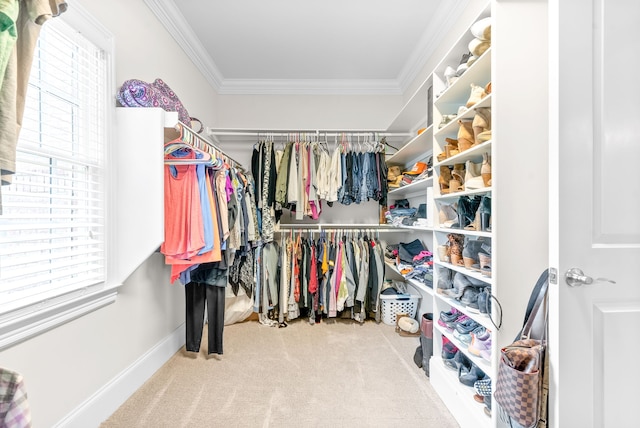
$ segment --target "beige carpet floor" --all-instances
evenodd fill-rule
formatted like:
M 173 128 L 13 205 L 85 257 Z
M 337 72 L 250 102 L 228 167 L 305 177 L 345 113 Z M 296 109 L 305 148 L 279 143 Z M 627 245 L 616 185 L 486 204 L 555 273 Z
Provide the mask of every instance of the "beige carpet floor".
M 431 387 L 428 377 L 413 361 L 414 352 L 419 343 L 418 337 L 401 337 L 392 326 L 368 321 L 362 324 L 347 320 L 337 320 L 311 325 L 304 320 L 295 320 L 285 328 L 267 327 L 253 320 L 226 326 L 224 332 L 224 356 L 206 357 L 206 329 L 200 354 L 179 351 L 162 367 L 111 416 L 102 424 L 100 428 L 127 427 L 230 427 L 293 428 L 330 427 L 359 428 L 429 427 L 446 428 L 459 426 Z

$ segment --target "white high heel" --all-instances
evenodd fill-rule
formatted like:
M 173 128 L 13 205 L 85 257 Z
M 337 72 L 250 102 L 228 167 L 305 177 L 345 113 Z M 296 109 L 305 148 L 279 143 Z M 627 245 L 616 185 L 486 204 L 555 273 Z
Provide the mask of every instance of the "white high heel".
M 481 174 L 481 170 L 482 164 L 478 163 L 475 163 L 470 160 L 466 161 L 465 184 L 465 190 L 472 190 L 481 188 L 486 187 L 484 183 L 483 178 Z

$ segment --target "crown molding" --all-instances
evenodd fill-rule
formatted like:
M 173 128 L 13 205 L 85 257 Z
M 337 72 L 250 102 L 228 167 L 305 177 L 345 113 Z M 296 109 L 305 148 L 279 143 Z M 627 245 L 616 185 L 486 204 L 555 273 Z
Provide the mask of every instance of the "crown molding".
M 175 0 L 143 0 L 215 90 L 222 95 L 351 95 L 400 95 L 404 93 L 425 66 L 437 47 L 445 31 L 467 5 L 469 0 L 460 0 L 453 2 L 441 2 L 441 5 L 432 21 L 437 24 L 428 28 L 411 56 L 404 65 L 397 79 L 344 79 L 225 79 L 220 71 L 176 5 Z
M 330 94 L 337 95 L 402 95 L 401 89 L 398 85 L 396 80 L 390 79 L 225 79 L 219 91 L 220 95 L 326 95 Z
M 144 2 L 156 16 L 169 33 L 192 61 L 216 91 L 219 91 L 223 84 L 224 78 L 211 57 L 209 55 L 199 39 L 195 34 L 177 6 L 173 0 L 144 0 Z
M 404 93 L 410 85 L 414 82 L 418 75 L 426 65 L 431 56 L 432 57 L 447 31 L 468 5 L 469 0 L 460 0 L 453 2 L 441 2 L 437 11 L 430 20 L 432 24 L 426 29 L 414 51 L 403 67 L 397 79 L 398 85 Z

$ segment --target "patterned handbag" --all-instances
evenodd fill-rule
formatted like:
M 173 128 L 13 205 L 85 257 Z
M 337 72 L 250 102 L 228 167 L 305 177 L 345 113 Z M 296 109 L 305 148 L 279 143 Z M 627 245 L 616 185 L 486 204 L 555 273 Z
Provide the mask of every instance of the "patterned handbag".
M 546 340 L 548 271 L 544 271 L 537 283 L 529 303 L 525 323 L 518 340 L 507 346 L 502 348 L 499 363 L 494 395 L 495 400 L 507 416 L 523 427 L 546 427 L 548 379 L 548 372 L 545 368 L 546 360 Z M 539 339 L 530 338 L 534 324 L 538 316 L 542 316 L 542 331 Z
M 511 418 L 523 427 L 535 426 L 538 421 L 542 375 L 542 364 L 544 357 L 544 346 L 542 341 L 533 339 L 523 339 L 514 342 L 501 350 L 501 358 L 499 363 L 496 390 L 494 397 L 496 401 Z

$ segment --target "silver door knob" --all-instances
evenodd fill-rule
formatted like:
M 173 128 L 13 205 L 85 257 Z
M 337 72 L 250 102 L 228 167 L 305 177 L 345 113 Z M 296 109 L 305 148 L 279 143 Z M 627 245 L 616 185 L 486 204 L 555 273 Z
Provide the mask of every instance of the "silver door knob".
M 578 268 L 570 268 L 565 274 L 565 280 L 568 285 L 572 287 L 579 286 L 586 284 L 592 284 L 594 281 L 594 279 L 584 274 L 582 270 Z M 612 280 L 604 278 L 596 278 L 596 282 L 602 281 L 611 283 L 615 285 L 616 282 Z

